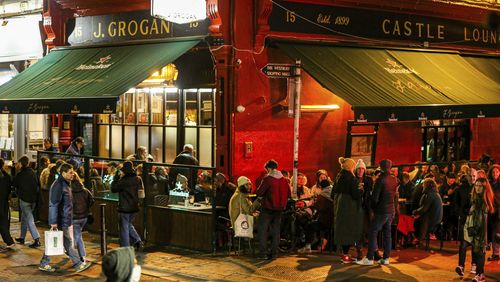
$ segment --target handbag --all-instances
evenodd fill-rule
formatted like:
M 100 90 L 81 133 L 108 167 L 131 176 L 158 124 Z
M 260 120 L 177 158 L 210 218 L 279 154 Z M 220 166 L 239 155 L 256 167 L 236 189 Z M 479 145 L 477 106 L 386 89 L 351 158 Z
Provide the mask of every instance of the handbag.
M 45 255 L 50 256 L 63 255 L 64 253 L 63 235 L 63 231 L 58 231 L 57 229 L 55 230 L 45 231 Z
M 254 220 L 253 216 L 245 214 L 242 213 L 241 202 L 242 199 L 240 197 L 240 213 L 235 221 L 233 228 L 234 230 L 234 237 L 253 238 L 253 224 Z

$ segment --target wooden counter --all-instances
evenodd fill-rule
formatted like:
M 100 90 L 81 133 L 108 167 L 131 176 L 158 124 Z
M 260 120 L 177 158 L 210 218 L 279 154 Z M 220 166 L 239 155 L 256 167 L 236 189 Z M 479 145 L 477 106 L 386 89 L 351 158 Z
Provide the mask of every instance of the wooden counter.
M 214 225 L 212 212 L 210 208 L 199 210 L 195 210 L 178 206 L 171 206 L 167 207 L 161 206 L 149 206 L 147 214 L 147 241 L 154 244 L 162 244 L 191 249 L 205 251 L 212 251 L 212 246 Z

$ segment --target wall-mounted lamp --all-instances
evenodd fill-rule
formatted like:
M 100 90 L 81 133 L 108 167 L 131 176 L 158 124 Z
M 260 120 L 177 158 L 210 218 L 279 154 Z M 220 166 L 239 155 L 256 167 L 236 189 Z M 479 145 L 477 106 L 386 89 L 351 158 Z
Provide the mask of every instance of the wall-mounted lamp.
M 301 112 L 306 113 L 319 113 L 335 111 L 335 110 L 340 109 L 339 105 L 335 104 L 329 104 L 325 105 L 301 105 Z
M 5 20 L 5 18 L 2 22 L 1 26 L 6 26 L 8 24 L 8 20 Z

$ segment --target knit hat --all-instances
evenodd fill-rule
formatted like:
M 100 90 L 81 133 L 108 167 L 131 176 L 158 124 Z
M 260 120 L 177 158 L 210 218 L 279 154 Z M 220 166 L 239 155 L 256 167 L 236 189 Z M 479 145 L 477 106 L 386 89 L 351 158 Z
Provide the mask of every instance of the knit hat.
M 362 168 L 365 169 L 366 172 L 366 166 L 363 160 L 362 159 L 358 159 L 358 160 L 355 167 L 356 171 L 358 168 Z
M 385 160 L 380 161 L 380 167 L 382 171 L 389 171 L 391 169 L 392 165 L 392 161 L 388 159 L 383 159 Z
M 341 168 L 349 171 L 355 170 L 354 169 L 356 165 L 356 163 L 353 159 L 349 158 L 346 158 L 340 157 L 339 160 L 340 165 L 341 163 Z
M 126 174 L 128 174 L 135 173 L 134 166 L 133 168 L 133 163 L 129 161 L 125 161 L 122 165 L 122 171 Z
M 237 181 L 238 185 L 238 187 L 240 187 L 247 184 L 251 183 L 250 179 L 244 176 L 240 176 Z
M 106 277 L 107 277 L 107 281 L 120 282 L 124 281 L 128 281 L 132 273 L 134 266 L 134 261 L 135 255 L 133 247 L 123 247 L 121 248 L 115 249 L 109 252 L 103 257 L 102 262 L 102 270 Z

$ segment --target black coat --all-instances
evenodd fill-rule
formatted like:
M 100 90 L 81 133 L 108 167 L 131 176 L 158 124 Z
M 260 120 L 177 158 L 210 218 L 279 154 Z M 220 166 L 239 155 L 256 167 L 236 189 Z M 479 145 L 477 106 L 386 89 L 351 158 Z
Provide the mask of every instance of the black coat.
M 188 151 L 183 151 L 174 159 L 173 163 L 176 164 L 193 165 L 197 166 L 198 164 L 198 160 Z
M 8 211 L 9 204 L 8 204 L 10 193 L 11 195 L 11 178 L 10 176 L 5 170 L 1 169 L 0 172 L 0 209 L 3 211 Z
M 421 216 L 421 220 L 428 222 L 429 229 L 431 230 L 435 227 L 442 221 L 443 213 L 443 209 L 442 202 L 441 198 L 439 194 L 434 188 L 429 191 L 425 191 L 421 199 L 419 208 L 413 213 Z
M 411 181 L 410 182 L 409 180 L 407 184 L 401 184 L 399 190 L 399 198 L 403 198 L 407 200 L 407 201 L 411 201 L 412 198 L 412 194 L 415 188 L 415 184 Z
M 395 214 L 398 196 L 397 191 L 399 183 L 396 177 L 392 175 L 388 172 L 382 172 L 378 177 L 375 183 L 371 199 L 372 207 L 375 214 Z
M 235 185 L 231 183 L 227 182 L 226 182 L 216 189 L 215 201 L 216 205 L 217 206 L 226 207 L 230 206 L 229 205 L 230 200 L 234 193 L 236 189 Z
M 453 202 L 455 203 L 453 207 L 455 214 L 459 216 L 461 225 L 465 224 L 466 218 L 469 212 L 471 206 L 471 202 L 470 195 L 472 190 L 472 186 L 468 184 L 468 182 L 464 180 L 453 193 Z
M 140 189 L 144 189 L 142 179 L 134 173 L 124 175 L 121 179 L 118 175 L 116 175 L 111 187 L 111 191 L 114 193 L 119 193 L 119 198 L 118 211 L 122 213 L 135 213 L 139 211 L 139 199 L 138 194 Z
M 73 198 L 72 200 L 73 204 L 73 219 L 80 219 L 87 218 L 90 212 L 90 209 L 94 202 L 93 196 L 89 190 L 83 187 L 82 183 L 76 181 L 72 181 L 71 186 Z
M 16 189 L 16 193 L 19 198 L 23 201 L 29 203 L 34 203 L 38 202 L 39 195 L 39 183 L 38 178 L 34 170 L 28 167 L 22 169 L 19 173 L 17 173 L 13 180 L 12 186 Z

